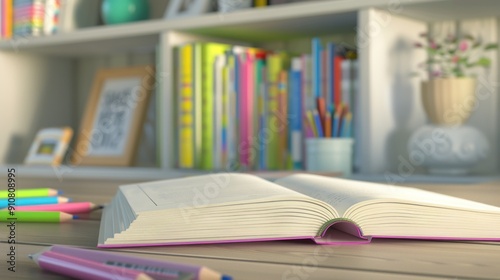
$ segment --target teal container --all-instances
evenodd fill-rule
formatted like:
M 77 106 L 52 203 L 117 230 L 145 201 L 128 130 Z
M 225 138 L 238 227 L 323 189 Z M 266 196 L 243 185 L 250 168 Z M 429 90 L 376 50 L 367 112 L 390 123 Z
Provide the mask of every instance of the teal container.
M 144 20 L 149 18 L 149 5 L 148 0 L 103 0 L 101 7 L 102 18 L 105 24 L 117 24 L 130 22 Z

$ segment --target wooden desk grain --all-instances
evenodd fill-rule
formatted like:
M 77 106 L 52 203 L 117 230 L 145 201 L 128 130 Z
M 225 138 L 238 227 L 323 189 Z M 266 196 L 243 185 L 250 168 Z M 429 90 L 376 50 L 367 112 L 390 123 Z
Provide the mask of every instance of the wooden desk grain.
M 340 279 L 434 279 L 500 279 L 500 243 L 490 242 L 454 242 L 399 240 L 375 240 L 371 244 L 342 246 L 319 246 L 306 241 L 268 242 L 158 247 L 128 248 L 119 251 L 145 255 L 163 259 L 205 265 L 237 277 L 236 279 L 307 279 L 332 279 L 332 275 L 336 275 Z M 38 251 L 42 245 L 61 244 L 95 248 L 98 236 L 100 211 L 96 211 L 88 220 L 78 220 L 63 224 L 18 224 L 17 239 L 21 249 L 19 255 L 26 255 Z M 108 203 L 121 182 L 97 181 L 84 181 L 56 182 L 24 179 L 22 187 L 36 187 L 42 184 L 62 189 L 67 197 L 71 197 L 78 201 L 88 200 L 99 203 Z M 500 183 L 489 183 L 477 185 L 412 185 L 421 188 L 500 206 Z M 27 267 L 26 272 L 20 272 L 20 276 L 30 280 L 39 272 L 28 260 L 20 264 Z M 6 249 L 5 240 L 0 240 L 1 256 Z

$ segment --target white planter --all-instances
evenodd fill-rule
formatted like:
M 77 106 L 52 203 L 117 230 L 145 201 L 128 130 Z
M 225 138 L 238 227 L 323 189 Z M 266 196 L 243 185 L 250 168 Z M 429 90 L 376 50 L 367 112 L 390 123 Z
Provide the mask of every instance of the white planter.
M 408 146 L 410 163 L 415 167 L 420 166 L 424 167 L 432 174 L 452 175 L 466 174 L 477 165 L 480 161 L 485 159 L 488 155 L 489 151 L 489 145 L 485 136 L 478 130 L 470 126 L 446 126 L 426 125 L 417 130 L 411 137 Z

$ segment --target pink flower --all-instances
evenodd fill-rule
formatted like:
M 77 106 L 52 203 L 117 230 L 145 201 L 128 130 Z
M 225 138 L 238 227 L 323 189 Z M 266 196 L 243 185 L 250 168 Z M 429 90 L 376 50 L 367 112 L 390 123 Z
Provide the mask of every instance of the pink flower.
M 459 46 L 460 51 L 464 52 L 465 51 L 468 49 L 468 43 L 466 41 L 462 41 Z
M 452 62 L 457 63 L 458 63 L 459 59 L 460 59 L 459 56 L 453 56 L 452 61 Z
M 437 44 L 433 41 L 431 41 L 429 45 L 431 47 L 429 48 L 436 49 L 438 48 Z
M 433 71 L 432 74 L 433 77 L 440 77 L 442 73 L 440 72 L 442 71 L 437 70 L 435 71 Z

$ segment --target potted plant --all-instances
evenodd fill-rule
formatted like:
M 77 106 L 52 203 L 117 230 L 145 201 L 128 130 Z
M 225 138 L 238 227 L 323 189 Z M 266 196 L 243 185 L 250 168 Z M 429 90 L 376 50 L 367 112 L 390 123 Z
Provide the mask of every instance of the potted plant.
M 480 67 L 489 67 L 491 63 L 490 59 L 484 55 L 485 52 L 497 49 L 498 45 L 494 43 L 483 44 L 481 40 L 469 35 L 464 36 L 460 38 L 450 35 L 441 40 L 437 40 L 424 33 L 420 35 L 424 40 L 424 42 L 417 42 L 415 46 L 426 50 L 428 55 L 428 59 L 420 65 L 429 71 L 429 81 L 422 81 L 422 100 L 425 111 L 431 122 L 438 125 L 458 125 L 463 123 L 469 118 L 475 103 L 475 95 L 476 79 L 470 72 L 472 69 Z

